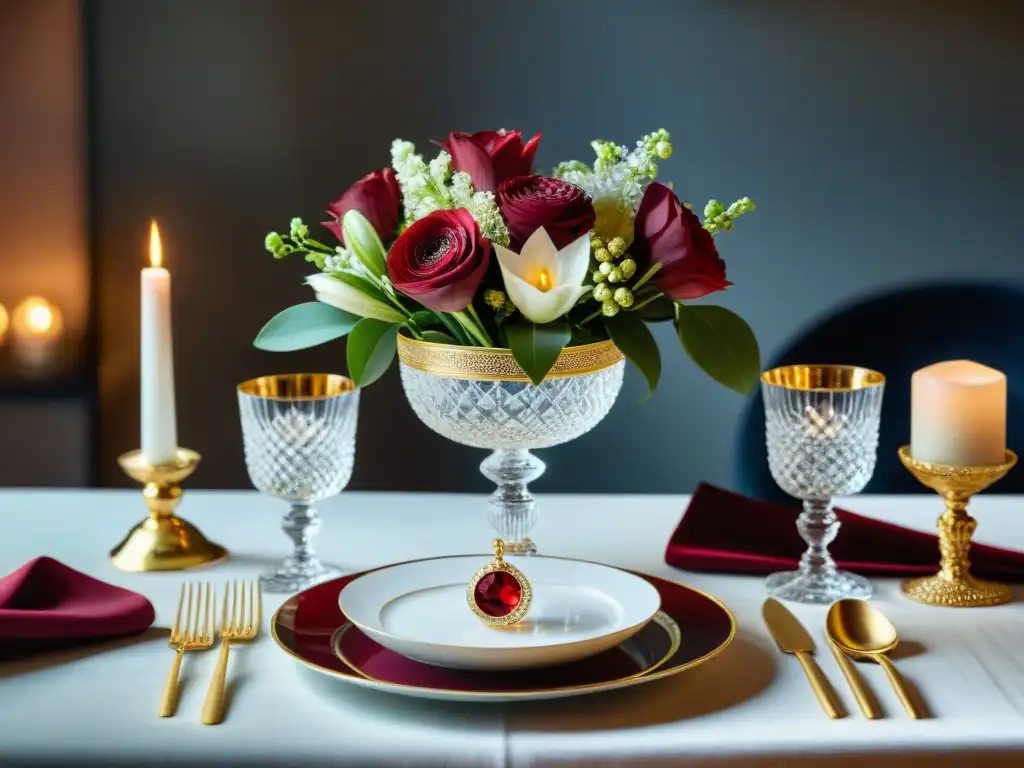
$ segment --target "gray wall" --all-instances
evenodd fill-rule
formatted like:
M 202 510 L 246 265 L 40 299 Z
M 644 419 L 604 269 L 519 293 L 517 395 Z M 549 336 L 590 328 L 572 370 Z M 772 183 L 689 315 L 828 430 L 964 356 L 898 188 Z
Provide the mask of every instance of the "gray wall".
M 754 197 L 760 210 L 719 241 L 735 286 L 722 299 L 756 327 L 766 358 L 801 327 L 844 301 L 895 284 L 961 276 L 1024 283 L 1024 253 L 1020 225 L 1024 155 L 1024 9 L 1017 2 L 841 2 L 523 1 L 511 3 L 212 0 L 96 0 L 87 4 L 92 64 L 96 230 L 100 278 L 104 480 L 122 482 L 112 459 L 137 440 L 137 281 L 148 217 L 158 216 L 166 236 L 167 261 L 173 273 L 180 435 L 206 457 L 197 485 L 246 485 L 233 396 L 234 383 L 253 374 L 290 369 L 344 368 L 341 344 L 280 358 L 248 347 L 253 335 L 276 310 L 310 297 L 301 284 L 305 264 L 276 263 L 260 250 L 264 232 L 299 214 L 310 220 L 356 177 L 387 163 L 390 138 L 400 135 L 421 145 L 450 131 L 505 126 L 544 131 L 539 164 L 588 155 L 588 141 L 597 136 L 628 142 L 658 126 L 671 130 L 678 149 L 663 171 L 686 199 Z M 684 359 L 667 327 L 658 329 L 666 366 L 661 389 L 643 406 L 640 377 L 631 374 L 615 410 L 594 432 L 573 444 L 541 454 L 550 466 L 539 490 L 688 492 L 699 479 L 728 484 L 742 398 L 715 386 Z M 394 372 L 364 394 L 355 488 L 485 489 L 475 467 L 482 454 L 447 443 L 423 428 L 407 410 Z

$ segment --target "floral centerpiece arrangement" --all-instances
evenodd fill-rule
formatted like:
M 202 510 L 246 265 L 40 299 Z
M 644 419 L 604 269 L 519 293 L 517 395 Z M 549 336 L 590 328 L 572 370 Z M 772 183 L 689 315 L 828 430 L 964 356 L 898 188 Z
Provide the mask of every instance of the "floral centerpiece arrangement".
M 350 375 L 360 387 L 379 379 L 394 359 L 398 334 L 434 344 L 507 348 L 533 384 L 542 383 L 564 348 L 609 340 L 642 372 L 652 392 L 661 374 L 660 352 L 647 323 L 672 321 L 683 349 L 711 378 L 745 394 L 755 387 L 761 367 L 756 339 L 744 320 L 724 307 L 687 303 L 730 286 L 713 236 L 732 229 L 735 218 L 755 209 L 748 197 L 726 206 L 712 199 L 704 208 L 702 220 L 669 186 L 655 180 L 659 163 L 673 153 L 669 135 L 664 129 L 642 137 L 633 149 L 602 140 L 591 143 L 597 156 L 591 166 L 579 161 L 562 162 L 547 176 L 533 172 L 540 133 L 526 141 L 519 130 L 451 134 L 429 162 L 408 141 L 393 141 L 391 166 L 364 176 L 328 206 L 325 227 L 339 243 L 329 245 L 312 237 L 303 219 L 293 218 L 288 233 L 270 232 L 265 246 L 277 259 L 300 253 L 320 271 L 307 279 L 318 299 L 283 310 L 261 330 L 255 346 L 276 351 L 299 349 L 348 335 L 347 358 Z

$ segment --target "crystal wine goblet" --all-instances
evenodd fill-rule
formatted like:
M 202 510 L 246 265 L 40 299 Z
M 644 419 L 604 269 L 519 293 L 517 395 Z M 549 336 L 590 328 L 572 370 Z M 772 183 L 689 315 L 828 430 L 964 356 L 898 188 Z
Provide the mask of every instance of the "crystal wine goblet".
M 481 472 L 498 486 L 489 501 L 491 524 L 504 543 L 505 554 L 536 554 L 537 546 L 529 536 L 538 518 L 537 503 L 527 485 L 541 477 L 546 465 L 530 451 L 564 444 L 590 431 L 608 414 L 622 388 L 624 359 L 611 340 L 564 348 L 547 378 L 538 385 L 532 385 L 508 349 L 452 346 L 414 340 L 400 335 L 398 341 L 401 379 L 408 401 L 421 421 L 437 433 L 457 443 L 493 451 L 480 465 Z
M 767 591 L 775 597 L 805 603 L 829 603 L 845 597 L 869 598 L 873 592 L 869 580 L 838 569 L 827 548 L 841 527 L 832 508 L 832 497 L 860 492 L 874 473 L 885 379 L 882 374 L 864 368 L 838 365 L 792 365 L 769 370 L 762 375 L 762 392 L 765 404 L 767 449 L 770 471 L 775 481 L 785 492 L 803 501 L 803 510 L 797 521 L 799 533 L 809 547 L 801 558 L 798 570 L 773 574 L 766 581 Z
M 292 502 L 281 526 L 294 543 L 294 553 L 278 568 L 260 576 L 265 592 L 293 593 L 341 574 L 339 569 L 322 564 L 314 553 L 309 539 L 319 531 L 321 521 L 312 503 L 339 494 L 349 482 L 354 464 L 359 392 L 352 381 L 340 375 L 299 373 L 259 377 L 242 383 L 237 387 L 246 463 L 251 480 L 256 488 L 269 496 Z

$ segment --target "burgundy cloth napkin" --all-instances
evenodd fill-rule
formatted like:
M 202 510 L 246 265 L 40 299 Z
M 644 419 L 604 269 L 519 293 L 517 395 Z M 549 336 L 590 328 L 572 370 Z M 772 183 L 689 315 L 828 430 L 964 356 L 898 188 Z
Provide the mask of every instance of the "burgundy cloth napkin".
M 152 604 L 143 596 L 100 581 L 68 567 L 50 557 L 39 557 L 0 580 L 0 657 L 19 654 L 27 650 L 62 647 L 86 641 L 141 633 L 151 625 L 155 616 Z
M 752 499 L 702 483 L 698 488 L 668 544 L 665 559 L 670 566 L 691 570 L 728 573 L 763 574 L 795 568 L 806 547 L 795 526 L 798 509 Z M 838 537 L 828 548 L 840 567 L 860 574 L 885 576 L 914 576 L 935 573 L 939 562 L 937 536 L 835 509 L 842 526 Z M 980 576 L 1006 581 L 1024 581 L 1024 553 L 978 544 L 971 547 L 972 572 Z M 941 501 L 935 497 L 934 514 L 929 514 L 927 522 L 932 523 L 942 511 Z

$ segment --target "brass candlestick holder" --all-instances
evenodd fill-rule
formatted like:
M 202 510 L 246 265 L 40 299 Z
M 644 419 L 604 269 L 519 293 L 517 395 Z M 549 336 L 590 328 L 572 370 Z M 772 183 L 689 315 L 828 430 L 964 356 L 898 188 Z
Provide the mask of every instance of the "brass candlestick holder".
M 971 541 L 978 522 L 965 511 L 970 498 L 1002 478 L 1017 463 L 1017 456 L 1007 449 L 1005 462 L 999 465 L 957 466 L 934 464 L 917 460 L 910 455 L 910 446 L 902 446 L 898 453 L 903 464 L 922 484 L 936 491 L 944 498 L 946 509 L 938 520 L 940 554 L 940 571 L 932 576 L 905 580 L 901 586 L 902 592 L 915 601 L 931 605 L 958 607 L 979 607 L 1003 604 L 1011 601 L 1012 593 L 1007 585 L 975 578 L 970 572 L 969 552 Z
M 179 570 L 194 568 L 224 560 L 228 555 L 227 550 L 219 545 L 211 542 L 192 524 L 173 514 L 183 494 L 180 483 L 192 474 L 200 461 L 200 454 L 188 449 L 178 448 L 174 462 L 158 465 L 151 465 L 138 450 L 123 454 L 117 461 L 127 475 L 144 485 L 143 496 L 149 511 L 148 517 L 136 526 L 111 553 L 114 566 L 121 570 L 133 572 Z

